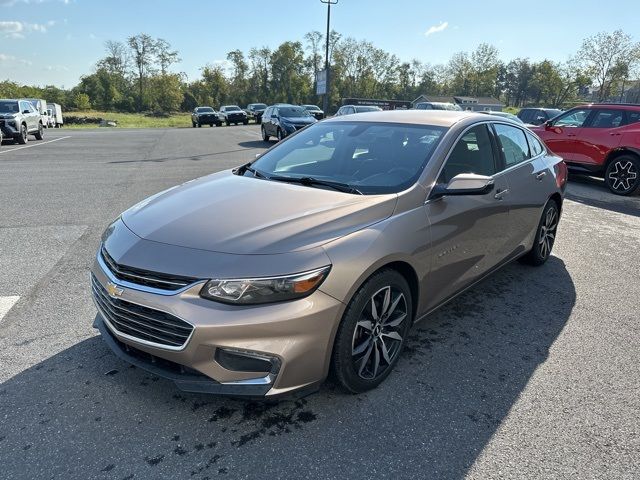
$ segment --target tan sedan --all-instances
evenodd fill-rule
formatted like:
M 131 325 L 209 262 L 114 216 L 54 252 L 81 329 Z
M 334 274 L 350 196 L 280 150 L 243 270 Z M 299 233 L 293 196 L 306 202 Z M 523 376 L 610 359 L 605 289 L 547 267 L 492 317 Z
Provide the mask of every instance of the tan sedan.
M 360 392 L 376 387 L 390 374 L 398 360 L 412 325 L 498 268 L 515 259 L 542 266 L 551 253 L 560 216 L 567 174 L 563 161 L 546 150 L 542 142 L 523 126 L 499 117 L 463 112 L 413 110 L 365 113 L 326 120 L 299 131 L 246 165 L 207 176 L 159 193 L 124 212 L 106 231 L 90 277 L 98 313 L 94 323 L 113 351 L 127 361 L 172 380 L 185 391 L 257 396 L 270 396 L 320 385 L 331 369 L 346 391 Z

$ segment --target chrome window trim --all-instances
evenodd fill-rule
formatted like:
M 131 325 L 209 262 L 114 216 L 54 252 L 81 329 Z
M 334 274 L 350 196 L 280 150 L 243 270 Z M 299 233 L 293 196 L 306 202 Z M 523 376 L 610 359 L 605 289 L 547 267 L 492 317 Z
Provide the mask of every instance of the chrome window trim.
M 146 286 L 119 279 L 115 277 L 107 266 L 101 255 L 101 250 L 99 250 L 96 256 L 96 259 L 102 270 L 109 280 L 115 284 L 130 289 L 159 295 L 168 296 L 178 295 L 191 288 L 197 285 L 206 283 L 206 280 L 199 280 L 183 287 L 177 290 L 165 290 Z
M 192 326 L 192 331 L 185 341 L 182 346 L 170 346 L 157 343 L 135 337 L 121 332 L 109 322 L 108 317 L 103 311 L 96 301 L 93 291 L 93 285 L 92 288 L 92 299 L 103 321 L 113 334 L 136 343 L 164 350 L 175 351 L 181 351 L 186 348 L 194 334 L 196 329 L 195 325 L 191 322 L 179 316 L 165 310 L 161 310 L 154 306 L 147 305 L 127 299 L 123 299 L 127 302 L 143 307 L 148 308 L 171 315 L 179 319 Z M 93 283 L 92 274 L 91 272 L 89 275 L 91 284 Z M 104 288 L 97 278 L 94 280 Z

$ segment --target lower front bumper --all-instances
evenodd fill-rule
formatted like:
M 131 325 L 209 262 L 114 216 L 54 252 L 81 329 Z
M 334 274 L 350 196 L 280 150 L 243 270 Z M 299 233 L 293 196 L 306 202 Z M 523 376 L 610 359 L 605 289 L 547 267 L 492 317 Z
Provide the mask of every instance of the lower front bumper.
M 103 340 L 119 358 L 137 367 L 156 375 L 173 381 L 179 389 L 186 392 L 238 396 L 261 397 L 265 396 L 273 386 L 271 384 L 259 385 L 237 384 L 222 384 L 197 371 L 138 349 L 122 342 L 116 338 L 105 324 L 99 312 L 95 318 L 93 325 L 100 333 Z

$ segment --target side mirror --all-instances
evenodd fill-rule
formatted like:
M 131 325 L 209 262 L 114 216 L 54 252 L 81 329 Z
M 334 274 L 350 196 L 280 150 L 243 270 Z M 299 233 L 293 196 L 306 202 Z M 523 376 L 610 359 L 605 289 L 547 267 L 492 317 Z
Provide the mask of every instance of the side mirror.
M 549 128 L 552 127 L 552 121 L 550 120 L 548 120 L 543 123 L 543 124 L 545 128 Z
M 256 155 L 255 153 L 255 159 L 258 159 L 261 155 L 261 153 L 257 153 Z
M 491 177 L 475 174 L 463 173 L 455 176 L 447 185 L 437 184 L 433 187 L 429 199 L 436 199 L 445 196 L 472 195 L 483 195 L 492 191 L 494 187 L 494 183 Z

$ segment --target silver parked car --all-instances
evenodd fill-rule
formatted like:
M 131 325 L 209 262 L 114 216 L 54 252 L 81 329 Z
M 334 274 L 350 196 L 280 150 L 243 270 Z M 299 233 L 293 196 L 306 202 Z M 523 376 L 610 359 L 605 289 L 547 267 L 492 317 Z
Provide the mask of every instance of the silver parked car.
M 550 256 L 558 227 L 567 175 L 566 167 L 531 131 L 511 121 L 468 112 L 410 110 L 366 113 L 323 121 L 296 132 L 249 164 L 194 180 L 155 195 L 125 211 L 104 233 L 90 279 L 98 312 L 94 323 L 114 352 L 131 363 L 168 378 L 187 391 L 269 396 L 320 385 L 332 368 L 344 389 L 358 393 L 375 387 L 389 375 L 398 360 L 412 325 L 499 267 L 515 259 L 541 266 Z

